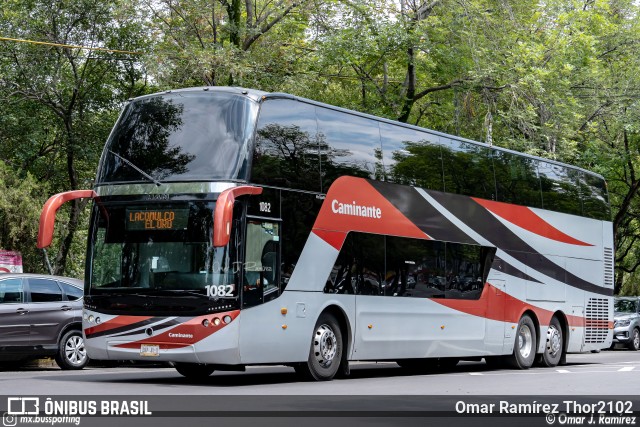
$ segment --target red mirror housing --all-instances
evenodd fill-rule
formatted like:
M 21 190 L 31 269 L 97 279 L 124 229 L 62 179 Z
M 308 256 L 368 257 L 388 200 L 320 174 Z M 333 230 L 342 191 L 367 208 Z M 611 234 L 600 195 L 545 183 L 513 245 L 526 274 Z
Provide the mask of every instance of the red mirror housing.
M 65 203 L 72 200 L 82 198 L 94 198 L 98 195 L 92 190 L 75 190 L 57 194 L 49 198 L 43 207 L 40 218 L 39 225 L 39 229 L 37 243 L 37 247 L 40 249 L 50 246 L 53 238 L 53 233 L 55 225 L 55 217 L 58 209 Z
M 230 239 L 231 225 L 233 217 L 233 211 L 235 199 L 240 196 L 247 195 L 260 195 L 264 188 L 252 186 L 238 186 L 223 191 L 218 197 L 214 213 L 213 234 L 213 247 L 222 247 L 227 245 Z

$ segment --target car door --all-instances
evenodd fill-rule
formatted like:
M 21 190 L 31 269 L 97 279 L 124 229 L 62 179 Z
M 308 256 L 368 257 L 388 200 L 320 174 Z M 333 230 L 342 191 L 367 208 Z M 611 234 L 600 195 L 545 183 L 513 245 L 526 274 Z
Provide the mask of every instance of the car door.
M 31 299 L 30 310 L 31 336 L 31 345 L 47 347 L 51 348 L 57 345 L 59 334 L 62 328 L 67 324 L 73 320 L 72 306 L 69 301 L 63 301 L 63 294 L 62 290 L 55 279 L 45 278 L 28 278 L 28 286 Z
M 23 278 L 0 278 L 0 349 L 11 350 L 6 347 L 27 347 L 29 344 L 30 324 L 29 315 L 29 305 L 26 301 L 23 283 Z
M 69 301 L 69 304 L 72 308 L 70 315 L 73 314 L 73 322 L 81 322 L 82 318 L 83 298 L 84 289 L 82 288 L 60 280 L 58 280 L 58 284 L 62 287 L 64 295 L 63 298 L 65 301 Z

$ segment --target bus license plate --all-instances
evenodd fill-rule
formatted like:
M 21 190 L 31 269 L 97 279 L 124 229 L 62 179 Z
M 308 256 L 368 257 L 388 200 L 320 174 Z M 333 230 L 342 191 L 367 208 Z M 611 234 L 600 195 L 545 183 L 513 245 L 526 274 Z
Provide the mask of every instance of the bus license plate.
M 152 357 L 159 356 L 159 346 L 157 345 L 148 345 L 142 344 L 140 350 L 140 354 L 141 356 L 145 356 Z

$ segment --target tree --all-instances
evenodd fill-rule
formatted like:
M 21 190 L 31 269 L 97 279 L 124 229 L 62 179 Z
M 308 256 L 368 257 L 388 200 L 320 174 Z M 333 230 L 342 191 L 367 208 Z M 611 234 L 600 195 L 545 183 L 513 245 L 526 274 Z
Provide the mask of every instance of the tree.
M 23 261 L 23 271 L 38 272 L 43 271 L 42 257 L 36 249 L 37 234 L 40 209 L 47 197 L 48 187 L 37 182 L 32 175 L 22 170 L 15 170 L 0 160 L 0 248 L 10 250 L 16 250 L 22 253 Z
M 304 36 L 310 0 L 281 0 L 276 2 L 261 0 L 168 0 L 154 1 L 144 0 L 143 4 L 152 18 L 151 28 L 157 39 L 156 64 L 153 69 L 160 82 L 171 87 L 201 85 L 241 85 L 267 89 L 275 87 L 285 74 L 292 73 L 292 51 Z
M 14 126 L 0 132 L 0 140 L 10 141 L 10 145 L 0 148 L 0 157 L 17 166 L 26 167 L 37 178 L 51 183 L 50 189 L 55 192 L 90 186 L 102 146 L 113 120 L 117 102 L 140 91 L 138 84 L 140 70 L 125 50 L 134 50 L 143 46 L 139 23 L 135 19 L 121 22 L 115 20 L 116 14 L 125 12 L 118 0 L 100 2 L 67 0 L 54 2 L 7 0 L 3 9 L 0 30 L 12 38 L 48 44 L 8 41 L 0 42 L 0 48 L 3 54 L 0 60 L 0 98 L 13 112 L 7 120 Z M 60 229 L 64 235 L 55 249 L 54 272 L 60 274 L 67 272 L 67 262 L 76 231 L 82 218 L 86 201 L 74 200 L 70 205 L 66 222 Z M 68 46 L 89 46 L 88 50 Z M 29 131 L 25 136 L 21 136 L 23 128 Z

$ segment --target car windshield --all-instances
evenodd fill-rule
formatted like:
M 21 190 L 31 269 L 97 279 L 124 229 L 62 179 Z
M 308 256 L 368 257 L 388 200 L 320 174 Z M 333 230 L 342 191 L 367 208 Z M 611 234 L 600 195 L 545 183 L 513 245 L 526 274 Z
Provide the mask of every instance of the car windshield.
M 636 313 L 638 301 L 634 300 L 619 299 L 615 301 L 615 312 L 620 313 Z

